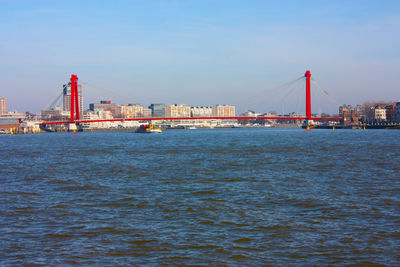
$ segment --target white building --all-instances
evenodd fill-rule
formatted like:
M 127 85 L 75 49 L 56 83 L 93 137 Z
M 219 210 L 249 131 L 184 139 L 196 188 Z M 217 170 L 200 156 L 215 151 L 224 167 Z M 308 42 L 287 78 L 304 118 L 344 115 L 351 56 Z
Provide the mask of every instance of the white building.
M 22 129 L 24 133 L 39 133 L 40 131 L 40 125 L 42 122 L 43 121 L 33 120 L 35 121 L 32 120 L 28 121 L 23 121 L 21 124 L 21 129 Z
M 376 106 L 373 112 L 374 116 L 374 119 L 378 121 L 381 121 L 386 120 L 386 109 L 383 107 Z
M 250 111 L 247 111 L 240 115 L 242 116 L 255 117 L 262 116 L 262 113 L 258 113 L 253 111 L 248 110 Z
M 194 117 L 211 117 L 212 115 L 212 108 L 210 107 L 206 107 L 200 106 L 202 107 L 192 107 L 191 110 L 191 116 Z
M 100 110 L 96 111 L 88 111 L 83 114 L 82 119 L 85 120 L 109 120 L 114 118 L 112 115 L 111 111 L 107 110 Z M 106 122 L 100 122 L 82 123 L 83 128 L 87 128 L 91 129 L 96 128 L 109 128 L 113 126 L 114 122 L 110 122 L 108 121 Z

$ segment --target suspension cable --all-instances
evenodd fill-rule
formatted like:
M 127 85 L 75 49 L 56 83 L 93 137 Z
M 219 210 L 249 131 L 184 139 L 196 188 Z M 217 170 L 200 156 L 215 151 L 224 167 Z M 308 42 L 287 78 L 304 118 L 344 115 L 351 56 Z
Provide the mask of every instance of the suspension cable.
M 314 83 L 319 89 L 322 93 L 326 95 L 331 102 L 332 104 L 339 105 L 337 101 L 325 90 L 322 87 L 315 79 L 311 78 L 311 79 Z
M 49 104 L 45 106 L 45 110 L 48 110 L 56 104 L 59 100 L 63 94 L 63 91 L 60 91 L 62 92 L 58 94 Z
M 107 94 L 111 96 L 114 95 L 121 99 L 127 99 L 117 93 L 103 88 L 83 81 L 80 81 L 80 83 L 102 92 Z
M 290 95 L 296 90 L 298 90 L 299 87 L 296 86 L 292 88 L 281 100 L 282 101 L 286 100 L 286 98 Z M 300 80 L 301 79 L 297 79 L 296 81 Z M 305 77 L 300 77 L 303 78 Z
M 282 102 L 282 106 L 286 105 L 285 104 L 286 99 L 291 95 L 292 95 L 292 93 L 299 90 L 299 88 L 301 88 L 298 83 L 294 83 L 291 85 L 293 85 L 292 89 L 284 96 L 282 98 L 280 101 Z M 282 114 L 286 114 L 285 113 L 284 109 Z M 304 79 L 300 79 L 298 80 L 302 80 Z M 294 110 L 290 111 L 293 112 L 293 111 Z
M 292 85 L 296 83 L 298 81 L 304 79 L 304 76 L 301 76 L 295 79 L 277 86 L 271 88 L 258 93 L 246 99 L 249 101 L 248 104 L 249 106 L 258 102 L 259 101 L 260 101 L 261 96 L 265 95 L 266 93 L 270 93 L 274 92 L 279 91 L 283 88 L 287 88 Z M 250 100 L 253 99 L 257 99 L 253 101 Z M 242 100 L 243 102 L 243 99 Z

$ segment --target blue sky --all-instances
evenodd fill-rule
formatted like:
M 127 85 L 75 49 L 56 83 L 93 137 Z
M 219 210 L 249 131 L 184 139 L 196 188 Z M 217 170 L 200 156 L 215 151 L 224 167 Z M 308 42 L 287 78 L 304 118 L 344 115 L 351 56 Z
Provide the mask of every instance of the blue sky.
M 400 101 L 400 1 L 213 1 L 20 1 L 0 1 L 0 97 L 7 97 L 8 110 L 39 112 L 54 98 L 73 72 L 81 81 L 106 89 L 101 92 L 84 85 L 85 105 L 106 98 L 119 104 L 134 103 L 183 103 L 194 105 L 235 104 L 240 111 L 251 109 L 258 111 L 274 110 L 288 112 L 293 111 L 302 112 L 304 108 L 303 83 L 282 103 L 282 98 L 288 89 L 270 90 L 277 86 L 303 75 L 306 69 L 310 69 L 314 78 L 341 104 L 355 104 L 373 100 Z M 331 103 L 313 88 L 313 111 L 337 112 L 337 106 Z

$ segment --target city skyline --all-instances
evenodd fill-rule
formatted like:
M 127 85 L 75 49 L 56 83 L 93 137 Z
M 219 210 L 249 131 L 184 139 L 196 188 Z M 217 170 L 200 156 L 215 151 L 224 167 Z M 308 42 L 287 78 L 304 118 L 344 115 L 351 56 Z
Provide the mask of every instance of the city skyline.
M 310 69 L 314 76 L 340 104 L 354 104 L 369 101 L 399 101 L 400 68 L 399 39 L 397 32 L 400 25 L 400 5 L 395 1 L 387 1 L 380 3 L 369 1 L 332 2 L 328 1 L 309 1 L 305 3 L 286 1 L 279 4 L 270 2 L 220 1 L 167 2 L 157 1 L 124 1 L 114 4 L 98 1 L 81 3 L 76 1 L 62 2 L 39 1 L 34 3 L 27 1 L 1 1 L 4 8 L 0 11 L 3 33 L 0 38 L 2 63 L 0 67 L 1 79 L 1 96 L 7 98 L 8 110 L 39 112 L 56 94 L 71 73 L 76 73 L 82 81 L 98 85 L 116 94 L 111 101 L 121 104 L 129 102 L 140 103 L 186 103 L 192 106 L 225 103 L 235 105 L 242 111 L 249 109 L 264 111 L 282 108 L 266 104 L 271 97 L 267 90 L 303 74 L 306 69 Z M 266 91 L 262 98 L 251 106 L 245 100 Z M 328 114 L 337 112 L 337 106 L 326 106 Z M 85 105 L 103 98 L 87 98 L 85 94 Z

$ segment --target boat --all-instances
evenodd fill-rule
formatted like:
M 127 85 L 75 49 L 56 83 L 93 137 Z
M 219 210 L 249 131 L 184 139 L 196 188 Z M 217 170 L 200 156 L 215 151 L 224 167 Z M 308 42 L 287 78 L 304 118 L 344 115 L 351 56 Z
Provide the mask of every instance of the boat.
M 192 130 L 198 129 L 194 126 L 190 126 L 185 129 Z
M 151 124 L 145 124 L 147 125 L 142 125 L 138 128 L 136 132 L 139 133 L 161 133 L 162 131 L 161 127 Z

